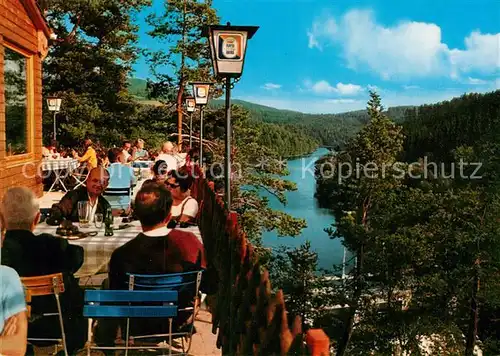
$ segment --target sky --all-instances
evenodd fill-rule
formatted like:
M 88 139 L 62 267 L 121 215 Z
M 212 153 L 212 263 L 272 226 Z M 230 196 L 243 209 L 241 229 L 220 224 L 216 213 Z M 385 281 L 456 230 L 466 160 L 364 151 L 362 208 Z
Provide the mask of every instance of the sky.
M 366 108 L 369 90 L 376 90 L 381 96 L 383 106 L 418 105 L 442 101 L 471 92 L 489 92 L 500 88 L 500 0 L 315 0 L 214 0 L 214 6 L 223 24 L 229 21 L 234 25 L 252 25 L 261 27 L 248 43 L 243 75 L 233 90 L 233 97 L 272 107 L 310 113 L 337 113 Z M 153 6 L 139 14 L 137 20 L 140 27 L 140 47 L 160 50 L 166 46 L 148 37 L 144 17 L 151 11 L 162 12 L 163 0 L 154 0 Z M 143 58 L 134 65 L 135 77 L 146 78 L 151 75 Z

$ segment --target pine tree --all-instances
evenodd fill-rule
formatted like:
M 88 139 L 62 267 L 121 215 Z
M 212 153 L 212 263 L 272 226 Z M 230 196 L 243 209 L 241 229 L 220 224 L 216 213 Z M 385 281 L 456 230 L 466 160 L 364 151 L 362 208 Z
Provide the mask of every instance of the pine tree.
M 214 81 L 211 75 L 211 63 L 208 43 L 202 34 L 203 26 L 218 23 L 218 18 L 210 0 L 199 2 L 195 0 L 165 0 L 165 11 L 162 15 L 151 14 L 146 21 L 154 28 L 148 33 L 155 39 L 166 44 L 166 48 L 160 51 L 148 52 L 152 72 L 155 78 L 155 82 L 148 82 L 150 96 L 168 101 L 175 101 L 177 116 L 178 144 L 182 145 L 183 102 L 185 89 L 188 82 L 197 80 L 208 81 Z

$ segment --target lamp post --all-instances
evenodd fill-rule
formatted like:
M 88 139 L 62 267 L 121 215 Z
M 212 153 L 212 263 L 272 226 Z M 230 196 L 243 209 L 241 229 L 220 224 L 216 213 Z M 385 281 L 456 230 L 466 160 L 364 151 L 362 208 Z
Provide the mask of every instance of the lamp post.
M 53 139 L 56 140 L 56 116 L 57 114 L 60 110 L 62 99 L 54 96 L 49 96 L 51 97 L 47 97 L 47 102 L 48 110 L 53 112 Z
M 210 46 L 213 67 L 215 76 L 224 80 L 225 94 L 225 115 L 226 119 L 225 156 L 225 201 L 229 211 L 231 208 L 231 188 L 230 186 L 231 172 L 231 90 L 235 81 L 238 81 L 242 73 L 246 54 L 247 40 L 251 39 L 258 29 L 258 26 L 233 26 L 228 22 L 226 26 L 220 25 L 214 25 L 208 26 L 204 29 L 204 33 L 208 38 Z
M 185 102 L 186 104 L 186 109 L 187 111 L 190 115 L 189 134 L 189 148 L 192 149 L 192 119 L 193 113 L 195 110 L 195 99 L 192 97 L 187 97 Z
M 210 86 L 213 84 L 209 82 L 191 82 L 192 88 L 196 105 L 200 107 L 200 138 L 199 157 L 199 161 L 200 167 L 203 167 L 203 126 L 204 106 L 208 104 Z

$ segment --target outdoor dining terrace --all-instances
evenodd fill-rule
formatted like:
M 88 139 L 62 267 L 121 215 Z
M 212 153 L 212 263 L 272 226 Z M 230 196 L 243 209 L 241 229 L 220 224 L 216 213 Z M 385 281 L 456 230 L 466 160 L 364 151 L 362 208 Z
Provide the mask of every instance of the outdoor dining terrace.
M 198 226 L 186 228 L 198 237 L 205 247 L 208 264 L 206 275 L 212 286 L 212 293 L 207 296 L 203 295 L 201 308 L 195 320 L 196 332 L 193 336 L 189 355 L 215 355 L 225 353 L 244 355 L 253 354 L 283 354 L 298 352 L 302 354 L 321 355 L 329 354 L 330 344 L 329 340 L 322 330 L 310 330 L 303 334 L 299 317 L 289 324 L 284 298 L 281 291 L 275 294 L 271 293 L 271 283 L 268 272 L 262 268 L 251 245 L 237 224 L 237 213 L 229 212 L 224 208 L 223 202 L 213 189 L 213 183 L 205 179 L 195 166 L 196 178 L 190 194 L 198 200 L 201 212 L 198 218 Z M 88 289 L 99 289 L 107 274 L 107 267 L 112 251 L 135 237 L 142 230 L 137 222 L 123 224 L 120 218 L 115 219 L 114 236 L 105 236 L 102 229 L 98 230 L 97 235 L 70 241 L 70 243 L 82 246 L 85 251 L 85 260 L 80 270 L 74 275 L 79 278 L 81 287 Z M 64 191 L 52 191 L 44 193 L 40 200 L 41 211 L 46 211 L 63 196 Z M 134 196 L 148 177 L 149 166 L 145 162 L 137 171 L 138 181 L 131 194 Z M 55 228 L 43 222 L 37 226 L 35 233 L 54 233 Z M 96 227 L 89 227 L 89 231 L 96 231 Z

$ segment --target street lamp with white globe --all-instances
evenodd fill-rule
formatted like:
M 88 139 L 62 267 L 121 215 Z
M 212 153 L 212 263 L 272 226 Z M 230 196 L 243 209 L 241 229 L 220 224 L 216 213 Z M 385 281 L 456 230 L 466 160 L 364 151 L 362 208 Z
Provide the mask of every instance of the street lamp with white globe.
M 192 120 L 193 112 L 195 111 L 196 107 L 196 105 L 194 97 L 187 97 L 185 100 L 186 109 L 189 114 L 190 118 L 189 131 L 189 144 L 190 150 L 192 147 Z
M 203 167 L 203 128 L 204 108 L 208 103 L 210 88 L 213 83 L 207 82 L 191 82 L 194 97 L 196 105 L 200 108 L 200 134 L 199 161 L 200 167 Z
M 48 97 L 47 98 L 47 102 L 48 110 L 54 113 L 53 116 L 53 139 L 56 140 L 56 116 L 60 109 L 62 101 L 62 99 L 55 96 L 50 96 Z

